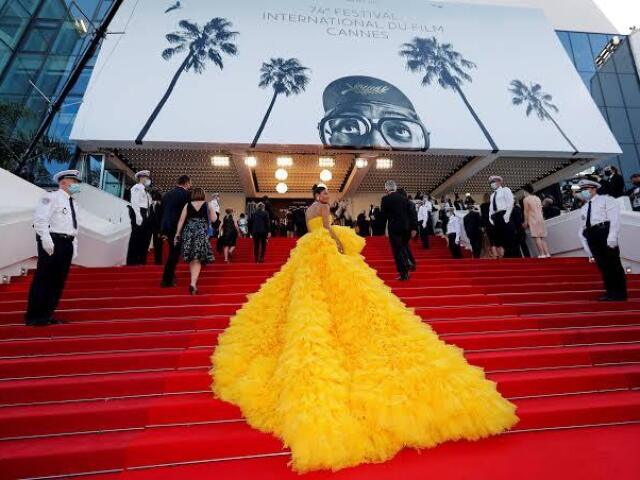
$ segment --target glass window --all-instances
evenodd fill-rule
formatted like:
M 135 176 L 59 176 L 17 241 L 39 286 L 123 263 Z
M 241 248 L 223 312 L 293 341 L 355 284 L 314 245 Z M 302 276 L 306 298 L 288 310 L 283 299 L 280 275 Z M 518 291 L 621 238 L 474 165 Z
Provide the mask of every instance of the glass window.
M 570 37 L 572 47 L 575 60 L 575 64 L 578 71 L 595 71 L 594 56 L 592 53 L 587 34 L 571 32 Z
M 48 52 L 51 48 L 58 34 L 61 22 L 53 20 L 47 20 L 37 19 L 28 32 L 23 46 L 21 47 L 23 51 L 34 52 Z
M 613 73 L 599 73 L 598 75 L 600 82 L 605 104 L 610 107 L 620 107 L 624 106 L 622 95 L 617 75 Z
M 625 38 L 619 46 L 616 51 L 612 56 L 618 73 L 625 73 L 636 74 L 635 64 L 631 53 L 628 40 Z
M 122 172 L 115 170 L 105 170 L 104 175 L 103 190 L 114 195 L 114 196 L 121 197 L 122 195 Z
M 628 107 L 640 107 L 640 84 L 638 81 L 636 74 L 619 74 L 619 79 L 625 104 Z
M 587 88 L 590 92 L 596 104 L 600 106 L 605 105 L 603 96 L 602 92 L 598 78 L 598 75 L 593 72 L 578 72 Z
M 636 143 L 640 143 L 640 108 L 628 108 L 627 112 L 634 138 Z
M 623 154 L 618 157 L 620 162 L 621 172 L 624 179 L 628 182 L 630 176 L 634 173 L 638 172 L 640 160 L 638 154 L 635 144 L 620 144 L 622 151 L 623 149 Z
M 628 119 L 626 109 L 622 108 L 607 108 L 607 112 L 611 129 L 619 143 L 631 143 L 634 141 Z
M 572 52 L 571 43 L 569 37 L 569 33 L 567 32 L 562 31 L 558 31 L 557 34 L 572 62 L 573 64 L 574 62 L 573 54 Z
M 29 80 L 35 79 L 46 57 L 41 54 L 16 54 L 4 80 L 0 86 L 0 96 L 5 94 L 24 95 L 32 89 Z
M 609 40 L 609 36 L 604 34 L 588 34 L 592 54 L 594 59 L 600 54 L 608 42 Z
M 89 184 L 99 189 L 101 177 L 104 156 L 99 154 L 91 154 L 86 156 L 82 165 L 82 170 L 81 174 L 84 181 Z

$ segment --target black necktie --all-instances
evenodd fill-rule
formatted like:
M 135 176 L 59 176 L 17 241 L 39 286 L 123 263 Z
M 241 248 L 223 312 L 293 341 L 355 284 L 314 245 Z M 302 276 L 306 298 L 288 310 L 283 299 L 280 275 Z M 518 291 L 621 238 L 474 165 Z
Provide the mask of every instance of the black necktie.
M 586 219 L 586 226 L 587 228 L 591 228 L 591 215 L 592 203 L 590 200 L 588 203 L 588 207 Z
M 69 199 L 72 217 L 73 224 L 73 228 L 76 229 L 78 228 L 76 213 L 74 206 L 74 201 L 72 197 L 69 198 L 71 199 Z
M 494 192 L 492 202 L 494 213 L 498 211 L 496 198 L 497 196 L 497 192 L 498 191 Z

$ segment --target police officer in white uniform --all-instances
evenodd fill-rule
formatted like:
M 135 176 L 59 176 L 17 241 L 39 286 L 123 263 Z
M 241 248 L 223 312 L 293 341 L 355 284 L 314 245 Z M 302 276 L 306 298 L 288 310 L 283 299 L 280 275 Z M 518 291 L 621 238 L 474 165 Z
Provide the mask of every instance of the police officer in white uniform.
M 507 187 L 503 186 L 503 178 L 497 175 L 489 176 L 490 187 L 494 190 L 490 197 L 489 218 L 491 223 L 494 227 L 495 242 L 497 249 L 498 257 L 517 257 L 514 246 L 515 242 L 515 229 L 511 221 L 511 215 L 514 204 L 514 197 L 512 191 Z
M 129 243 L 129 252 L 127 258 L 127 265 L 137 265 L 146 264 L 147 255 L 152 235 L 151 225 L 149 216 L 152 203 L 152 198 L 148 191 L 151 184 L 150 172 L 147 170 L 142 170 L 134 174 L 139 183 L 131 187 L 131 198 L 130 202 L 134 215 L 134 219 L 132 219 L 132 231 Z
M 57 173 L 53 178 L 59 185 L 59 190 L 46 193 L 40 200 L 35 210 L 34 219 L 38 255 L 37 268 L 30 288 L 27 311 L 25 317 L 26 326 L 45 326 L 61 322 L 52 317 L 61 297 L 72 260 L 77 255 L 78 241 L 78 210 L 73 198 L 74 194 L 79 192 L 79 172 L 75 170 L 68 170 Z
M 460 245 L 462 228 L 460 219 L 455 214 L 455 207 L 447 206 L 445 208 L 448 219 L 447 226 L 447 231 L 448 245 L 453 258 L 463 258 Z
M 581 209 L 581 226 L 579 230 L 579 235 L 586 252 L 594 259 L 602 275 L 606 293 L 599 301 L 627 301 L 627 290 L 625 273 L 620 260 L 620 253 L 618 245 L 620 207 L 616 199 L 608 195 L 599 195 L 597 192 L 602 186 L 593 180 L 583 179 L 578 182 L 580 198 L 585 202 Z

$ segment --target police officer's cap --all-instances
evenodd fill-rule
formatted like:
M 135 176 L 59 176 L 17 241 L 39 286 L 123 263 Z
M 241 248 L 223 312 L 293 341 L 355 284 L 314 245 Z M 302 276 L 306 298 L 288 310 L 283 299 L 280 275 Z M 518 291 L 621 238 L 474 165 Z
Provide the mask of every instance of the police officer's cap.
M 67 178 L 72 179 L 79 181 L 81 181 L 80 176 L 80 172 L 77 170 L 65 170 L 57 173 L 53 176 L 53 178 L 54 182 L 58 183 L 62 180 Z
M 141 171 L 140 171 L 135 174 L 135 178 L 137 179 L 141 177 L 150 177 L 150 171 L 148 170 L 143 170 Z
M 578 185 L 579 189 L 590 188 L 594 188 L 598 189 L 601 188 L 601 184 L 593 180 L 585 179 L 581 179 L 578 183 Z
M 489 182 L 498 181 L 503 182 L 503 177 L 502 177 L 498 175 L 493 175 L 489 177 Z
M 330 83 L 325 89 L 323 95 L 323 104 L 325 111 L 329 111 L 337 107 L 342 105 L 370 103 L 378 103 L 399 106 L 414 111 L 415 109 L 413 105 L 406 95 L 395 86 L 381 79 L 365 76 L 349 76 L 337 79 Z

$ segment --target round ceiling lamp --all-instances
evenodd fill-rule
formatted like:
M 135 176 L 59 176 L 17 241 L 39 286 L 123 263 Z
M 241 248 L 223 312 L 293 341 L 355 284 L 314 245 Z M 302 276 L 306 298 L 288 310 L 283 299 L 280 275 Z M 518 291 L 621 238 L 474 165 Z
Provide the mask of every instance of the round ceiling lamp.
M 332 174 L 330 170 L 325 169 L 320 172 L 320 180 L 323 182 L 328 182 L 332 180 Z
M 288 190 L 288 188 L 287 184 L 281 182 L 276 185 L 276 189 L 277 193 L 281 194 L 285 194 Z
M 284 181 L 288 178 L 288 174 L 287 170 L 283 169 L 284 168 L 280 168 L 275 171 L 275 178 L 280 181 Z

